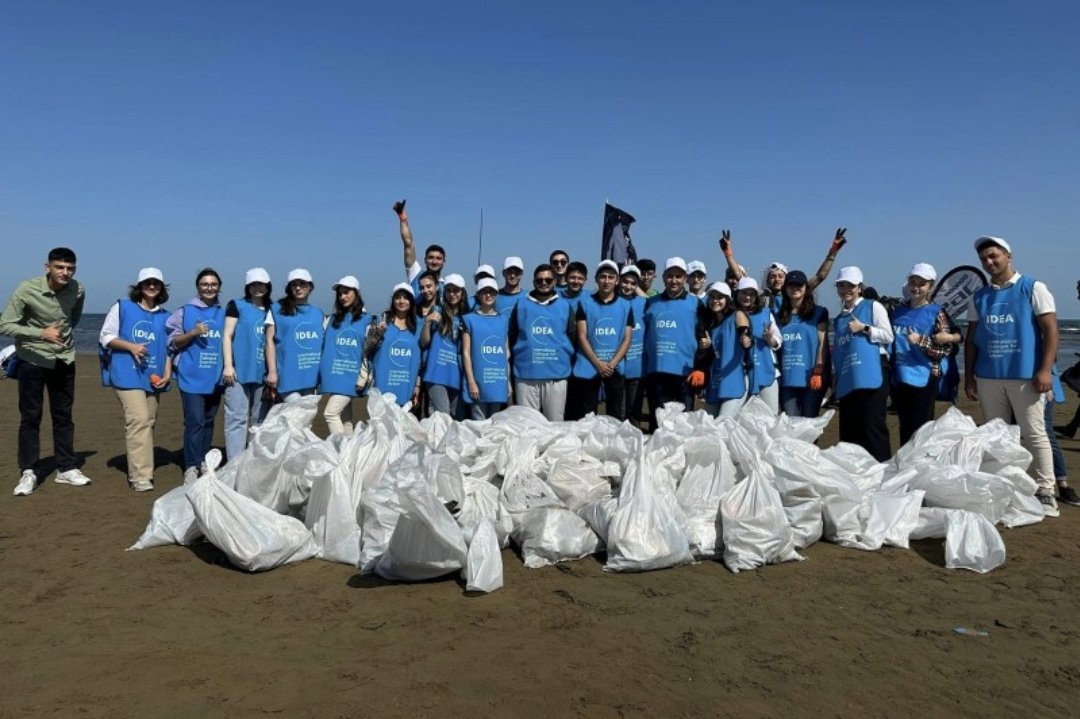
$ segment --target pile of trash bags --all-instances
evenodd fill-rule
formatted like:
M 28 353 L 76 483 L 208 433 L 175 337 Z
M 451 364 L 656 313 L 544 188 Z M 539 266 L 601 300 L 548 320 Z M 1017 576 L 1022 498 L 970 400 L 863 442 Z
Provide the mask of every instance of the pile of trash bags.
M 202 476 L 161 496 L 153 506 L 150 522 L 132 549 L 210 541 L 238 568 L 257 572 L 313 557 L 346 564 L 394 581 L 418 581 L 458 573 L 468 591 L 489 592 L 503 586 L 502 549 L 515 544 L 526 567 L 535 568 L 605 553 L 605 571 L 639 573 L 708 559 L 719 559 L 734 573 L 768 564 L 802 560 L 799 551 L 821 540 L 866 552 L 889 546 L 908 548 L 910 539 L 944 538 L 946 567 L 988 572 L 1005 561 L 1005 548 L 997 526 L 1016 527 L 1041 521 L 1044 515 L 1027 470 L 1033 457 L 1020 445 L 1018 428 L 996 420 L 981 426 L 955 408 L 925 426 L 888 462 L 878 463 L 861 447 L 843 443 L 822 451 L 815 443 L 832 417 L 832 411 L 818 418 L 777 417 L 755 397 L 734 418 L 714 418 L 674 403 L 658 410 L 658 431 L 647 436 L 632 424 L 593 414 L 577 422 L 550 422 L 535 410 L 513 406 L 485 421 L 454 421 L 441 413 L 420 421 L 386 395 L 373 391 L 368 400 L 369 421 L 350 434 L 321 438 L 311 431 L 319 396 L 275 407 L 261 426 L 252 429 L 248 449 L 222 467 L 218 450 L 209 452 Z

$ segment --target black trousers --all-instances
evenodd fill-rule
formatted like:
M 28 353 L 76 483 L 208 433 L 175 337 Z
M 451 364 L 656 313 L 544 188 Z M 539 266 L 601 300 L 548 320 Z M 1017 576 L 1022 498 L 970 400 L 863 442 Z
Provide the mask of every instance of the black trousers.
M 886 420 L 886 415 L 889 393 L 889 370 L 887 364 L 883 359 L 882 366 L 882 383 L 878 388 L 854 390 L 839 399 L 839 432 L 841 441 L 857 444 L 863 447 L 880 462 L 888 460 L 892 454 Z
M 662 373 L 653 373 L 645 377 L 646 393 L 649 405 L 649 423 L 650 431 L 654 431 L 657 427 L 656 416 L 656 409 L 662 407 L 665 403 L 674 401 L 683 403 L 689 412 L 694 407 L 694 390 L 687 385 L 683 376 L 674 374 Z
M 599 396 L 601 385 L 604 391 L 606 414 L 621 421 L 626 418 L 625 389 L 625 381 L 621 374 L 615 373 L 606 379 L 599 376 L 587 379 L 571 376 L 568 381 L 566 410 L 564 417 L 567 421 L 576 421 L 591 413 L 596 413 L 599 403 Z
M 75 380 L 75 363 L 67 364 L 57 361 L 53 368 L 44 368 L 24 361 L 19 364 L 18 377 L 20 423 L 18 437 L 18 460 L 20 472 L 29 469 L 37 471 L 40 455 L 40 427 L 42 418 L 45 392 L 48 394 L 53 434 L 54 452 L 59 472 L 77 468 L 77 458 L 74 451 L 74 425 L 72 417 Z
M 892 392 L 893 406 L 897 413 L 899 421 L 899 435 L 901 445 L 906 444 L 909 440 L 922 425 L 934 419 L 935 407 L 937 392 L 937 378 L 931 377 L 926 387 L 917 387 L 901 382 L 897 382 L 892 385 Z

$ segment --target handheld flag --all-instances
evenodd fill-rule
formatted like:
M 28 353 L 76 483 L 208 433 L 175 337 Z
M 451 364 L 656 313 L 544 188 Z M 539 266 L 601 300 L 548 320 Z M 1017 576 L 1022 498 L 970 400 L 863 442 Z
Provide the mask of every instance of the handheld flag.
M 605 203 L 601 253 L 601 260 L 614 260 L 620 267 L 629 263 L 637 263 L 637 254 L 629 233 L 630 225 L 636 220 L 632 215 L 609 204 Z

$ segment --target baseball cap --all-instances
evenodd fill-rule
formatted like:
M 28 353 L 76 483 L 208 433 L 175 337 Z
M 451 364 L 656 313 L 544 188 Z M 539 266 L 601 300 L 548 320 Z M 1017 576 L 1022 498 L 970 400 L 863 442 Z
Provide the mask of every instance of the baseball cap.
M 808 280 L 806 274 L 802 271 L 798 270 L 794 270 L 786 273 L 784 285 L 808 285 Z
M 863 275 L 860 269 L 856 266 L 848 266 L 840 269 L 836 281 L 837 283 L 846 282 L 856 285 L 863 284 Z
M 732 296 L 731 290 L 729 286 L 726 282 L 719 281 L 712 283 L 707 289 L 707 293 L 716 292 L 722 294 L 730 299 Z
M 935 281 L 937 278 L 937 274 L 935 268 L 931 265 L 927 263 L 916 263 L 911 269 L 908 274 L 908 277 L 915 276 L 930 281 Z
M 778 262 L 771 262 L 766 268 L 766 272 L 778 271 L 786 273 L 788 272 L 787 266 L 782 263 Z
M 488 289 L 498 292 L 498 285 L 494 279 L 485 277 L 479 280 L 477 284 L 477 292 Z
M 453 273 L 443 278 L 443 285 L 451 285 L 460 288 L 465 288 L 465 279 L 459 274 Z
M 514 268 L 524 271 L 524 264 L 521 258 L 516 256 L 510 256 L 505 258 L 503 265 L 503 270 Z
M 343 287 L 352 289 L 358 292 L 360 291 L 360 287 L 358 279 L 352 275 L 343 277 L 331 287 L 335 291 Z
M 495 270 L 493 266 L 489 264 L 480 264 L 476 269 L 474 273 L 474 278 L 481 275 L 485 275 L 495 278 Z
M 594 273 L 599 274 L 601 270 L 606 268 L 611 270 L 617 275 L 619 275 L 619 269 L 617 263 L 609 259 L 599 262 Z
M 974 241 L 974 247 L 978 253 L 987 245 L 995 245 L 1000 247 L 1011 254 L 1012 250 L 1008 242 L 1002 238 L 991 236 L 981 236 Z
M 399 291 L 403 291 L 408 293 L 410 297 L 416 298 L 413 287 L 408 283 L 403 282 L 397 284 L 393 287 L 392 296 L 396 295 Z
M 680 269 L 685 273 L 687 270 L 687 265 L 685 261 L 682 257 L 675 256 L 667 259 L 665 263 L 665 272 L 671 269 Z
M 750 277 L 741 277 L 737 284 L 736 290 L 740 291 L 748 289 L 752 289 L 756 292 L 760 290 L 758 283 L 756 280 Z
M 245 286 L 252 283 L 258 282 L 266 284 L 270 284 L 271 280 L 268 272 L 263 268 L 257 267 L 248 270 L 245 275 Z
M 689 262 L 687 266 L 687 270 L 688 274 L 692 274 L 698 272 L 707 275 L 706 265 L 702 262 L 698 260 L 694 260 Z
M 153 279 L 158 281 L 164 284 L 163 274 L 159 268 L 152 267 L 141 268 L 138 274 L 137 284 L 140 284 L 145 281 Z
M 290 271 L 287 276 L 286 285 L 294 281 L 298 280 L 313 284 L 313 280 L 311 274 L 306 269 L 298 268 Z
M 634 274 L 640 279 L 642 274 L 638 267 L 632 264 L 628 264 L 623 267 L 620 273 L 620 276 L 628 274 Z

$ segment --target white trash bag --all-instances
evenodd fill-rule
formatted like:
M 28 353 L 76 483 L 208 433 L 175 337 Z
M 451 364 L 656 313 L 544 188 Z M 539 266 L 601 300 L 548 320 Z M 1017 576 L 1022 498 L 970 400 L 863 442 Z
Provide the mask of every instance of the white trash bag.
M 565 561 L 581 559 L 597 551 L 599 541 L 597 536 L 583 519 L 568 509 L 557 507 L 546 507 L 527 511 L 520 516 L 513 532 L 513 538 L 520 547 L 525 568 L 538 568 Z
M 462 573 L 466 586 L 466 591 L 488 593 L 503 587 L 503 567 L 500 547 L 494 524 L 489 520 L 480 520 L 468 546 L 465 567 Z
M 978 513 L 960 510 L 950 510 L 947 516 L 947 534 L 945 546 L 945 566 L 950 569 L 965 569 L 980 573 L 988 572 L 1004 563 L 1006 559 L 1006 548 L 997 529 L 987 517 Z
M 149 523 L 141 536 L 128 551 L 176 544 L 184 546 L 193 544 L 203 537 L 190 502 L 187 499 L 187 490 L 190 482 L 174 488 L 160 497 L 154 502 Z M 221 450 L 213 449 L 206 455 L 205 462 L 208 470 L 206 476 L 215 477 L 222 458 Z
M 734 573 L 772 563 L 803 560 L 795 550 L 793 537 L 779 493 L 763 472 L 754 472 L 745 480 L 739 483 L 724 496 L 720 506 L 723 526 L 724 563 Z
M 385 551 L 378 559 L 373 570 L 383 578 L 400 581 L 423 581 L 461 570 L 465 563 L 467 548 L 462 530 L 446 508 L 439 500 L 432 487 L 423 475 L 417 473 L 410 476 L 404 476 L 394 484 L 396 510 L 400 513 Z

